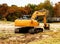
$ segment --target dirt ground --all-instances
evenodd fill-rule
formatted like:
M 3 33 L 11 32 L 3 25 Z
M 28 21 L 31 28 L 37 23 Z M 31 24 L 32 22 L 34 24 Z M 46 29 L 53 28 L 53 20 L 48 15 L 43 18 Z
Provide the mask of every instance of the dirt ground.
M 2 26 L 3 26 L 2 28 L 0 27 L 0 31 L 1 31 L 2 30 L 3 30 L 2 33 L 0 32 L 0 39 L 0 44 L 60 44 L 60 28 L 57 27 L 60 26 L 60 25 L 56 24 L 51 24 L 51 28 L 53 29 L 50 30 L 45 30 L 44 32 L 40 32 L 35 34 L 31 34 L 27 33 L 26 34 L 18 33 L 20 34 L 11 33 L 9 32 L 8 34 L 8 32 L 6 33 L 4 29 L 6 29 L 5 27 L 9 26 L 7 27 L 9 27 L 10 24 L 10 28 L 8 28 L 7 29 L 9 31 L 9 30 L 12 31 L 11 28 L 12 30 L 11 26 L 14 27 L 13 24 L 14 23 L 8 22 L 6 23 L 5 21 L 4 23 L 0 23 L 1 25 L 0 26 Z M 7 26 L 4 26 L 2 25 L 7 24 Z M 60 23 L 59 22 L 59 24 L 60 24 Z M 57 28 L 55 28 L 55 27 L 56 27 Z M 54 27 L 54 28 L 53 28 L 53 27 Z
M 37 44 L 60 44 L 60 30 L 58 31 L 59 30 L 54 31 L 51 30 L 47 31 L 46 31 L 34 34 L 28 34 L 30 33 L 23 34 L 19 33 L 21 34 L 14 34 L 16 33 L 12 34 L 7 34 L 1 33 L 0 36 L 0 43 L 3 44 L 34 44 L 32 43 Z

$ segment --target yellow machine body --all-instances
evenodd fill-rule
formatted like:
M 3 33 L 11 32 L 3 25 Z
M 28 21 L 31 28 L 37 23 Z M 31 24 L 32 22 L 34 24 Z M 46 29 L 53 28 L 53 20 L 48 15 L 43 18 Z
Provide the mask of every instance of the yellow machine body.
M 39 22 L 36 20 L 34 19 L 39 16 L 43 16 L 44 18 L 43 19 L 44 25 L 47 25 L 46 21 L 46 17 L 48 13 L 48 11 L 46 10 L 42 10 L 40 11 L 35 11 L 32 15 L 30 19 L 16 19 L 14 23 L 15 23 L 15 26 L 24 27 L 33 27 L 37 26 L 38 27 L 40 22 Z
M 15 22 L 15 26 L 26 27 L 26 26 L 33 27 L 38 26 L 40 24 L 35 20 L 25 20 L 27 19 L 22 20 L 16 19 Z
M 46 17 L 48 13 L 48 11 L 46 10 L 42 10 L 40 11 L 36 11 L 33 13 L 31 18 L 29 19 L 16 19 L 15 22 L 14 22 L 16 27 L 20 27 L 18 28 L 16 28 L 15 31 L 16 33 L 21 32 L 25 33 L 24 32 L 34 33 L 41 32 L 39 31 L 43 32 L 43 27 L 42 29 L 39 25 L 39 23 L 41 23 L 34 19 L 39 16 L 43 16 L 44 27 L 45 29 L 49 29 L 49 26 L 46 21 Z

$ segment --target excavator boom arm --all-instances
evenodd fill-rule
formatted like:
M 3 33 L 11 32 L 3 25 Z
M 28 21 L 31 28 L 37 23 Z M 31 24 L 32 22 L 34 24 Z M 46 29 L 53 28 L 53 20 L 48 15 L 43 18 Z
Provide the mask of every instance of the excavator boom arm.
M 44 18 L 43 22 L 44 22 L 45 25 L 46 23 L 46 17 L 48 13 L 48 11 L 47 10 L 43 10 L 41 11 L 35 11 L 32 16 L 31 19 L 31 20 L 36 18 L 38 16 L 43 16 Z

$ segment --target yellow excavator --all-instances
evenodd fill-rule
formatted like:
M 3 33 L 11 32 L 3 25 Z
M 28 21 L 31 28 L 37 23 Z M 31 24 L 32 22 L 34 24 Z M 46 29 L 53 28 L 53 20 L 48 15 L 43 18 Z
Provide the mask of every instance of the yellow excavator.
M 15 33 L 25 33 L 29 32 L 30 33 L 34 33 L 43 32 L 44 29 L 48 29 L 49 31 L 49 26 L 46 22 L 46 17 L 48 14 L 48 10 L 44 9 L 41 10 L 37 11 L 36 11 L 33 13 L 31 18 L 29 19 L 17 19 L 15 20 L 15 24 L 16 30 L 15 28 Z M 39 25 L 40 21 L 39 23 L 37 20 L 34 19 L 39 16 L 43 16 L 44 27 L 43 25 L 44 28 L 41 28 Z

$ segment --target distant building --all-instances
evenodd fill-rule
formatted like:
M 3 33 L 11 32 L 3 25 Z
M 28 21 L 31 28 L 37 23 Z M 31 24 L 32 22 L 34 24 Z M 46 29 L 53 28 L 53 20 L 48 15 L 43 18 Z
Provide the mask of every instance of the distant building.
M 60 17 L 54 17 L 52 18 L 48 18 L 48 22 L 60 22 Z

